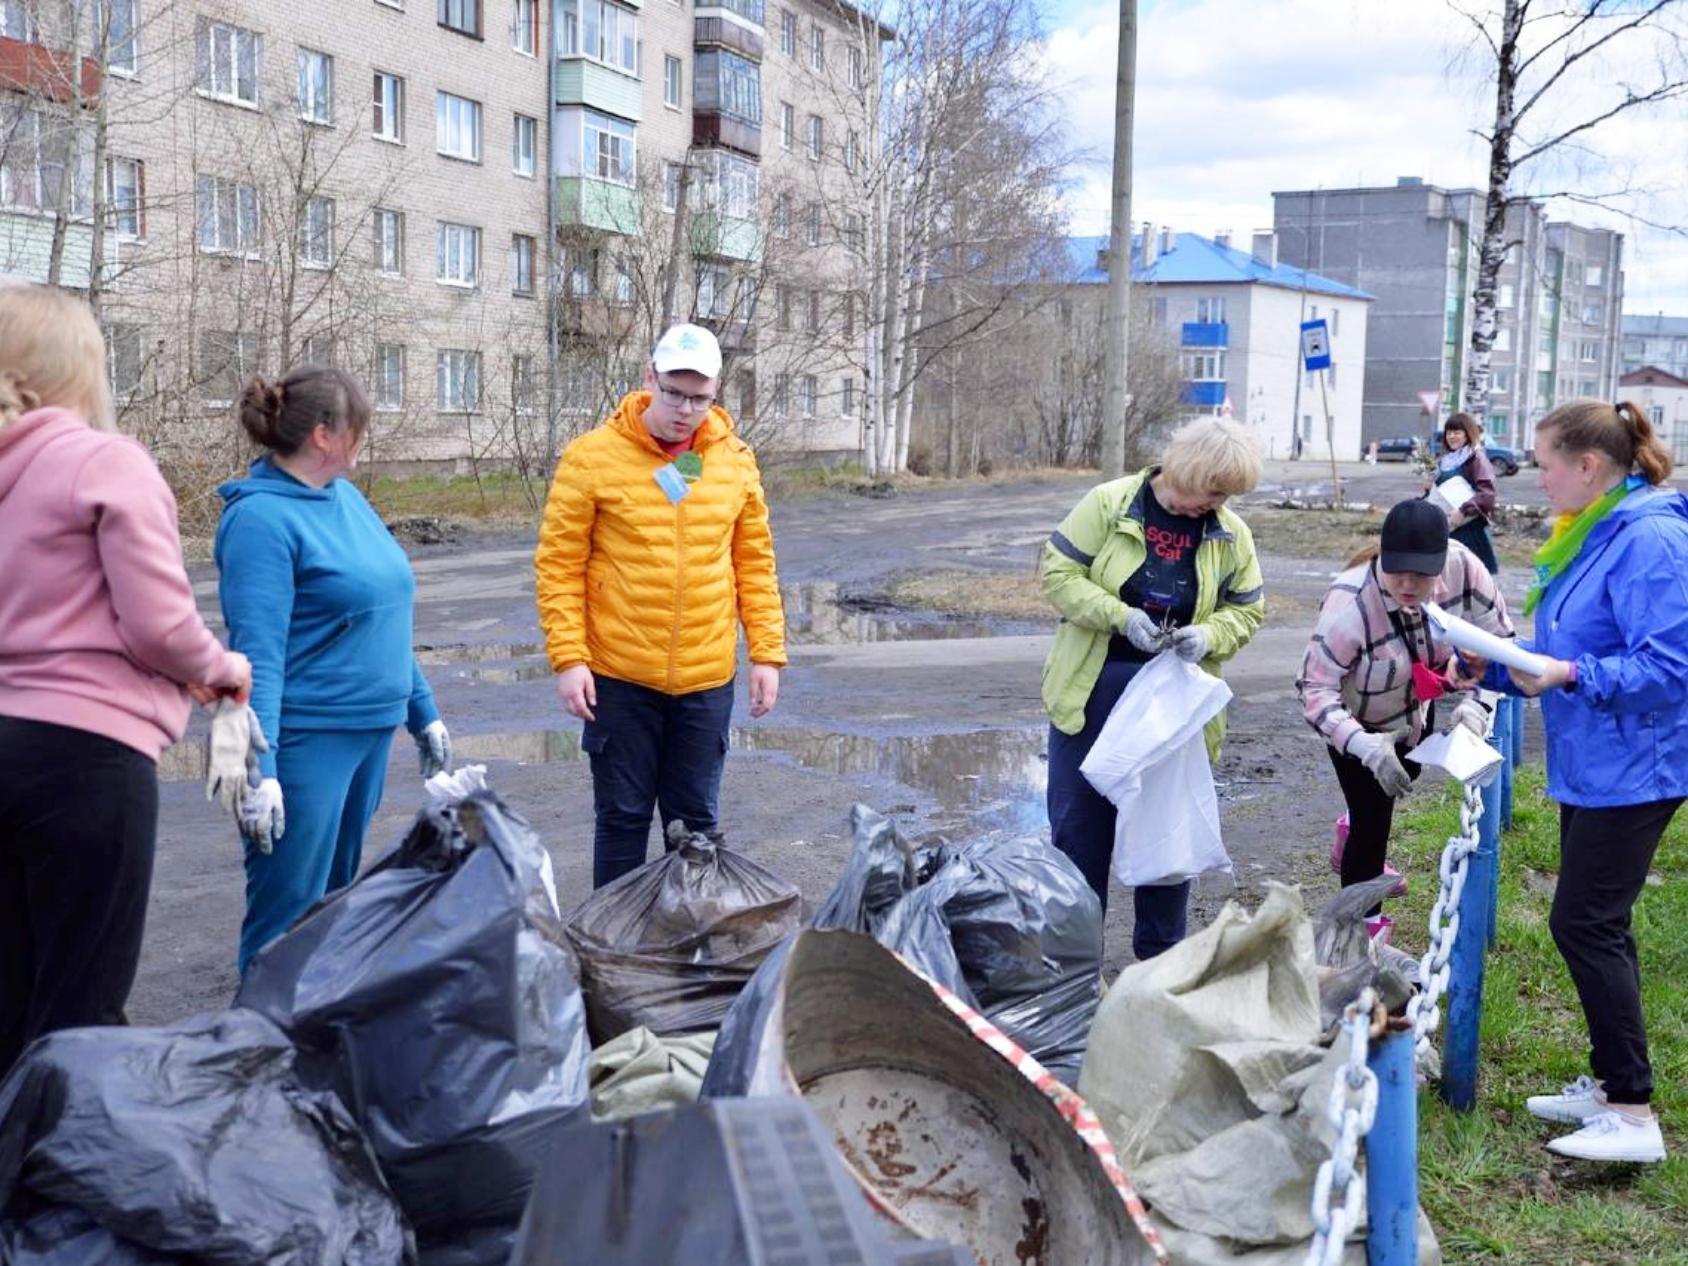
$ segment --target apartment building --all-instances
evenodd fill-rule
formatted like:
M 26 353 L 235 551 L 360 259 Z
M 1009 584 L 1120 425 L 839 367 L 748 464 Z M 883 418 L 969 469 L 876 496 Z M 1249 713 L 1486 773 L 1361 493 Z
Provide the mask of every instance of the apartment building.
M 1362 430 L 1364 442 L 1431 429 L 1421 393 L 1438 392 L 1441 416 L 1469 405 L 1463 398 L 1485 198 L 1474 189 L 1446 189 L 1404 176 L 1395 186 L 1274 193 L 1274 218 L 1285 261 L 1373 293 Z M 1506 231 L 1511 245 L 1498 278 L 1496 341 L 1491 353 L 1491 393 L 1482 410 L 1491 436 L 1526 448 L 1533 442 L 1535 423 L 1559 401 L 1583 395 L 1611 395 L 1620 369 L 1620 317 L 1623 291 L 1622 234 L 1547 219 L 1540 204 L 1524 203 L 1510 209 Z
M 1619 381 L 1618 398 L 1633 403 L 1645 411 L 1661 441 L 1669 447 L 1679 470 L 1688 468 L 1688 378 L 1653 366 L 1645 366 L 1624 374 Z
M 1622 369 L 1625 375 L 1647 367 L 1658 369 L 1677 378 L 1688 379 L 1688 317 L 1659 314 L 1649 316 L 1627 315 L 1623 317 Z
M 96 250 L 103 261 L 99 293 L 125 425 L 155 441 L 192 448 L 232 427 L 229 407 L 246 375 L 311 360 L 340 363 L 367 381 L 378 415 L 370 446 L 374 459 L 439 462 L 532 460 L 552 433 L 590 424 L 637 378 L 651 339 L 667 320 L 694 317 L 716 327 L 730 356 L 726 398 L 759 444 L 825 451 L 860 447 L 852 318 L 833 292 L 847 274 L 848 183 L 828 189 L 829 174 L 845 171 L 862 133 L 844 122 L 876 62 L 878 32 L 850 9 L 802 0 L 768 14 L 760 0 L 697 7 L 684 0 L 301 0 L 283 7 L 242 0 L 109 0 L 112 33 L 103 76 L 90 23 L 75 26 L 70 0 L 0 0 L 0 91 L 9 90 L 7 178 L 0 181 L 0 272 L 85 290 Z M 763 155 L 763 75 L 784 101 L 802 101 L 799 146 Z M 109 125 L 96 187 L 91 139 L 96 114 Z M 795 295 L 789 345 L 773 294 Z M 774 186 L 798 213 L 775 217 Z

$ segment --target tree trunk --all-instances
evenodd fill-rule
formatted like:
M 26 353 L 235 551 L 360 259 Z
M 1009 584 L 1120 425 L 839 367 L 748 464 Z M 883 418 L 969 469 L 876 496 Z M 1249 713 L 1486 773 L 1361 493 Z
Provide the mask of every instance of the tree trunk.
M 1498 277 L 1506 251 L 1505 236 L 1515 120 L 1514 114 L 1518 69 L 1518 48 L 1524 20 L 1522 0 L 1505 0 L 1497 59 L 1495 120 L 1491 137 L 1488 187 L 1473 306 L 1472 331 L 1460 407 L 1482 422 L 1487 412 L 1491 374 L 1491 352 L 1495 341 Z

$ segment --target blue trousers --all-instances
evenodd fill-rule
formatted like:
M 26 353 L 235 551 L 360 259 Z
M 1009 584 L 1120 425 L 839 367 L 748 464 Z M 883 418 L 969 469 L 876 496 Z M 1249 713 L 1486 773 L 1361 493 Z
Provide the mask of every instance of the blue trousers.
M 585 724 L 581 745 L 590 757 L 594 796 L 594 888 L 602 887 L 645 863 L 653 811 L 659 808 L 664 830 L 669 822 L 681 819 L 692 832 L 716 834 L 720 783 L 729 739 L 733 684 L 681 695 L 670 695 L 637 684 L 597 676 L 595 720 Z
M 1119 698 L 1142 664 L 1111 660 L 1106 663 L 1086 705 L 1084 726 L 1077 735 L 1066 735 L 1051 725 L 1049 736 L 1047 806 L 1053 845 L 1072 860 L 1098 895 L 1105 914 L 1117 815 L 1112 802 L 1095 790 L 1079 770 Z M 1187 927 L 1187 905 L 1191 882 L 1134 889 L 1133 953 L 1139 962 L 1157 956 L 1185 938 Z
M 247 909 L 241 932 L 238 965 L 242 974 L 258 951 L 291 928 L 300 916 L 328 893 L 349 885 L 358 874 L 365 835 L 381 801 L 394 731 L 391 727 L 377 730 L 337 731 L 283 729 L 277 754 L 277 776 L 282 788 L 285 816 L 284 832 L 268 855 L 245 843 Z

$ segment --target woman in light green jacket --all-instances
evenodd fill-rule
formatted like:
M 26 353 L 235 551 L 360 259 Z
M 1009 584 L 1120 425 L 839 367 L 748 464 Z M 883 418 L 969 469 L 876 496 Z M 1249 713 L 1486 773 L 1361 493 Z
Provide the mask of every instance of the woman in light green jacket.
M 1063 521 L 1044 548 L 1041 587 L 1063 618 L 1043 670 L 1043 698 L 1050 717 L 1047 804 L 1053 843 L 1077 865 L 1105 905 L 1115 829 L 1115 807 L 1086 781 L 1079 768 L 1128 683 L 1153 656 L 1167 649 L 1213 673 L 1254 635 L 1264 617 L 1263 582 L 1250 530 L 1224 503 L 1255 488 L 1262 470 L 1258 449 L 1246 428 L 1225 419 L 1204 418 L 1185 424 L 1170 441 L 1160 465 L 1095 487 Z M 1133 950 L 1139 961 L 1160 954 L 1184 937 L 1189 884 L 1136 888 Z M 1216 758 L 1224 726 L 1223 713 L 1205 731 L 1210 755 Z

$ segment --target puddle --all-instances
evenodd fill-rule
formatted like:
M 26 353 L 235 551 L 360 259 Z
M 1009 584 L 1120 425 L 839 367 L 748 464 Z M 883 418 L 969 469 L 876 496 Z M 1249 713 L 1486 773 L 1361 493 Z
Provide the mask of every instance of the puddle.
M 999 632 L 987 622 L 948 617 L 935 613 L 913 612 L 871 599 L 844 597 L 838 584 L 829 581 L 781 587 L 789 641 L 796 645 L 832 645 L 876 642 L 991 637 Z

